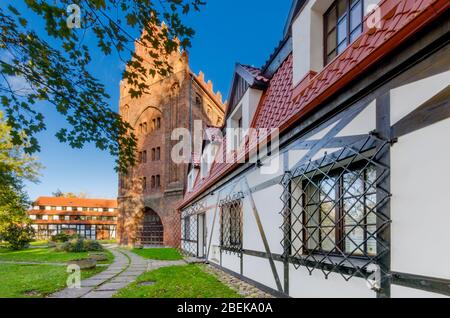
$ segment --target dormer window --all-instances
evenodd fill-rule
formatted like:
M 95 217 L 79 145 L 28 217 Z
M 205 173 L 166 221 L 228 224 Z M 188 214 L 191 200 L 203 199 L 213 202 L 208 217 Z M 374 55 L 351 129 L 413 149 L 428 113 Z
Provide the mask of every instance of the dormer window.
M 238 130 L 238 135 L 239 137 L 238 136 L 239 145 L 243 144 L 242 143 L 243 137 L 243 118 L 241 117 L 237 120 L 238 128 L 237 126 Z
M 324 62 L 326 66 L 329 62 L 341 53 L 362 33 L 363 27 L 363 21 L 364 11 L 363 0 L 336 0 L 324 15 L 324 33 L 325 37 L 324 42 L 325 47 L 324 54 Z
M 205 152 L 202 157 L 201 160 L 201 175 L 202 179 L 208 177 L 209 173 L 208 153 L 206 152 Z
M 195 183 L 196 177 L 197 179 L 198 170 L 197 168 L 193 168 L 190 172 L 188 176 L 188 182 L 187 186 L 188 188 L 188 192 L 191 192 L 193 189 Z

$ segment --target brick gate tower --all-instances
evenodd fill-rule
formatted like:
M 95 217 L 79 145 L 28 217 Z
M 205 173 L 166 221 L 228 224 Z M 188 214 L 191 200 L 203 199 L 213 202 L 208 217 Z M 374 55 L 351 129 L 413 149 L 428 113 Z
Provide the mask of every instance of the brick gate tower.
M 190 69 L 187 52 L 177 52 L 168 58 L 173 70 L 168 77 L 156 76 L 148 79 L 149 93 L 137 99 L 130 96 L 125 82 L 121 82 L 119 111 L 123 118 L 131 124 L 138 139 L 138 163 L 125 174 L 119 175 L 119 185 L 118 204 L 119 210 L 117 235 L 121 245 L 155 245 L 178 246 L 180 241 L 180 220 L 176 208 L 183 197 L 187 173 L 187 164 L 177 165 L 171 159 L 171 149 L 177 143 L 171 140 L 171 133 L 176 128 L 191 129 L 191 121 L 202 120 L 205 126 L 223 126 L 225 108 L 220 92 L 215 93 L 211 81 L 205 82 L 204 74 L 195 75 Z M 145 49 L 136 44 L 136 55 L 143 56 Z

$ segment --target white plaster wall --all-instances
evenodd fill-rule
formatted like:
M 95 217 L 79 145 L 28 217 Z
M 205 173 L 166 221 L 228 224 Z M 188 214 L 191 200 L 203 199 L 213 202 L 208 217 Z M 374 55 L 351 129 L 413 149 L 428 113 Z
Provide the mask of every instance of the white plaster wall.
M 429 292 L 411 288 L 403 287 L 404 286 L 391 285 L 391 298 L 412 298 L 416 299 L 429 298 L 449 298 L 449 297 L 439 294 Z
M 250 88 L 247 93 L 248 95 L 248 106 L 245 112 L 244 118 L 244 122 L 246 123 L 245 129 L 249 129 L 253 119 L 253 118 L 256 112 L 256 110 L 262 96 L 263 91 L 255 89 Z
M 364 0 L 365 13 L 367 14 L 369 10 L 368 10 L 371 6 L 376 5 L 377 5 L 382 1 L 380 0 Z
M 438 123 L 400 138 L 398 143 L 393 146 L 391 154 L 391 189 L 393 196 L 391 201 L 392 235 L 392 270 L 395 271 L 433 277 L 450 279 L 450 209 L 449 205 L 450 191 L 449 181 L 450 177 L 450 148 L 449 144 L 450 128 L 450 119 Z
M 358 115 L 339 133 L 338 132 L 337 137 L 342 137 L 355 135 L 366 134 L 376 129 L 376 101 L 374 100 Z
M 226 268 L 236 273 L 240 274 L 240 255 L 225 253 L 224 251 L 222 254 L 222 267 Z
M 448 71 L 402 86 L 391 90 L 391 124 L 393 125 L 420 106 L 425 102 L 437 94 L 450 84 L 450 71 Z
M 262 161 L 263 167 L 257 169 L 252 171 L 247 174 L 247 179 L 250 187 L 253 187 L 265 182 L 271 180 L 284 174 L 284 156 L 287 155 L 282 153 L 280 154 L 275 154 L 263 160 Z
M 318 72 L 322 69 L 323 65 L 323 14 L 331 4 L 333 0 L 316 0 L 314 1 L 309 1 L 293 23 L 292 27 L 293 43 L 293 85 L 296 86 L 305 76 L 310 70 Z
M 345 281 L 343 277 L 336 273 L 331 273 L 327 280 L 320 270 L 315 270 L 311 276 L 304 266 L 297 269 L 292 265 L 290 265 L 290 275 L 289 280 L 290 296 L 296 298 L 376 298 L 376 293 L 369 289 L 365 280 L 360 278 L 352 278 L 349 282 Z
M 227 121 L 227 127 L 233 128 L 237 128 L 237 123 L 235 120 L 236 114 L 242 111 L 242 115 L 243 127 L 241 127 L 245 130 L 249 129 L 257 108 L 263 92 L 260 90 L 249 88 L 243 96 L 241 100 L 238 105 L 233 112 L 229 117 Z
M 268 259 L 265 259 L 252 256 L 244 255 L 243 264 L 243 270 L 244 276 L 249 278 L 273 289 L 277 290 L 277 287 L 272 270 Z M 275 266 L 281 283 L 283 287 L 284 278 L 283 263 L 275 261 Z
M 220 246 L 220 218 L 219 209 L 214 207 L 217 205 L 218 192 L 216 190 L 216 193 L 207 197 L 206 202 L 207 200 L 207 207 L 211 207 L 206 213 L 207 249 L 207 253 L 210 247 L 212 251 L 212 245 Z M 213 257 L 211 250 L 208 257 L 211 261 Z M 214 218 L 215 214 L 216 216 L 215 221 Z
M 262 224 L 267 238 L 268 243 L 272 253 L 280 254 L 284 253 L 280 242 L 283 240 L 283 234 L 280 228 L 283 222 L 282 216 L 278 213 L 283 209 L 283 205 L 280 199 L 283 191 L 282 186 L 276 185 L 254 193 L 253 196 L 259 215 Z M 244 236 L 243 244 L 245 249 L 265 252 L 265 248 L 252 210 L 249 197 L 244 198 L 243 234 Z

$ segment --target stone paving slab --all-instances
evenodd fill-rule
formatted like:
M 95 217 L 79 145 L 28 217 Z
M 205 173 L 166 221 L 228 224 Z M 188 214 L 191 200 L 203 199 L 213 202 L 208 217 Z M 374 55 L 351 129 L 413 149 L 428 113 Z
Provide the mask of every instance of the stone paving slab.
M 89 287 L 91 288 L 96 287 L 100 285 L 105 281 L 103 280 L 88 279 L 86 280 L 82 280 L 81 283 L 81 287 Z
M 93 289 L 89 287 L 82 287 L 80 288 L 73 288 L 69 289 L 69 288 L 66 289 L 56 293 L 50 296 L 49 298 L 77 298 L 81 297 Z
M 130 283 L 134 281 L 137 277 L 135 276 L 119 276 L 109 281 L 112 283 Z
M 123 276 L 138 276 L 142 274 L 145 270 L 138 271 L 134 270 L 135 271 L 128 271 L 128 270 L 124 272 L 120 275 Z
M 112 298 L 115 293 L 115 291 L 93 291 L 87 294 L 80 298 L 102 299 L 111 298 Z
M 102 285 L 95 290 L 96 291 L 112 291 L 116 292 L 121 289 L 124 288 L 129 285 L 132 281 L 127 281 L 129 282 L 110 282 Z

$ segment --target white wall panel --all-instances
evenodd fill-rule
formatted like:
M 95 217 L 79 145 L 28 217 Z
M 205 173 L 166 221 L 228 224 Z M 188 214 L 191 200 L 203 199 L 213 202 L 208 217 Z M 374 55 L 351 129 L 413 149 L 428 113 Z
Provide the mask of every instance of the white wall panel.
M 283 240 L 283 234 L 280 228 L 283 222 L 282 217 L 279 213 L 283 208 L 283 205 L 280 199 L 284 189 L 279 185 L 276 185 L 257 192 L 253 194 L 256 206 L 272 253 L 280 254 L 284 253 L 280 242 Z M 244 249 L 260 251 L 266 252 L 264 246 L 249 200 L 249 197 L 244 198 Z
M 391 203 L 392 227 L 392 270 L 419 275 L 444 278 L 450 279 L 450 209 L 449 205 L 450 193 L 450 145 L 449 141 L 450 131 L 450 120 L 448 119 L 400 138 L 398 143 L 393 146 L 392 151 L 391 187 L 393 196 Z
M 450 84 L 450 71 L 448 71 L 443 73 L 417 81 L 391 90 L 391 124 L 393 125 L 410 113 L 426 101 L 428 100 Z
M 244 263 L 243 270 L 244 276 L 263 284 L 264 285 L 277 290 L 277 287 L 272 270 L 268 259 L 244 255 Z M 283 271 L 283 264 L 279 262 L 275 262 L 275 266 L 281 283 L 283 285 L 284 278 Z
M 222 267 L 226 268 L 236 273 L 240 274 L 240 259 L 239 255 L 231 254 L 230 254 L 223 252 L 222 255 Z
M 366 281 L 360 278 L 354 278 L 347 282 L 340 274 L 332 273 L 326 280 L 323 273 L 319 270 L 314 271 L 311 277 L 305 267 L 300 267 L 297 271 L 292 264 L 290 266 L 290 296 L 296 298 L 376 298 L 376 293 L 368 288 Z

